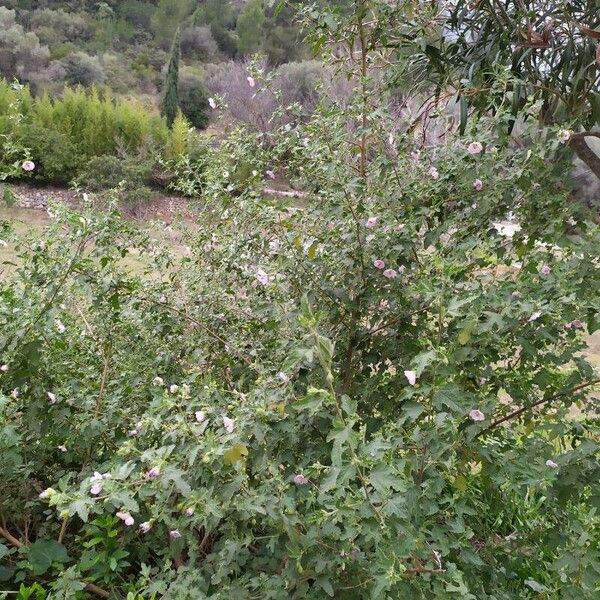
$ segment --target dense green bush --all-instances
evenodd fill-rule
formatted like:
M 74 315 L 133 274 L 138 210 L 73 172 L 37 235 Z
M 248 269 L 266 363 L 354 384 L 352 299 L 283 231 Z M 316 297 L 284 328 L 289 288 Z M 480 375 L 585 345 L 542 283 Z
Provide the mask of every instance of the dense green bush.
M 90 159 L 74 181 L 77 186 L 90 191 L 100 191 L 112 189 L 121 186 L 126 190 L 134 190 L 150 184 L 153 165 L 151 161 L 140 157 L 129 157 L 123 158 L 110 155 L 105 155 Z
M 112 598 L 240 599 L 395 599 L 595 600 L 598 596 L 600 467 L 597 401 L 589 394 L 600 379 L 584 356 L 585 336 L 600 329 L 600 229 L 586 210 L 571 200 L 564 174 L 571 162 L 568 131 L 525 124 L 526 145 L 513 145 L 506 133 L 512 108 L 494 104 L 488 116 L 471 122 L 464 138 L 449 132 L 437 147 L 418 146 L 411 134 L 398 133 L 397 120 L 382 104 L 380 69 L 388 69 L 385 32 L 413 20 L 414 35 L 424 34 L 438 10 L 391 14 L 388 0 L 364 0 L 345 16 L 307 12 L 318 23 L 317 42 L 356 54 L 355 35 L 360 31 L 362 61 L 344 61 L 355 91 L 348 104 L 322 106 L 310 121 L 282 127 L 268 137 L 239 128 L 219 148 L 205 146 L 199 226 L 186 235 L 181 253 L 134 228 L 113 211 L 97 214 L 51 207 L 55 222 L 46 233 L 19 236 L 3 223 L 2 240 L 13 244 L 20 267 L 0 287 L 0 536 L 0 585 L 13 592 L 21 583 L 52 599 L 83 598 L 90 593 Z M 266 171 L 291 171 L 312 191 L 292 205 L 264 198 L 257 186 Z M 170 161 L 192 157 L 183 117 L 177 117 Z M 510 239 L 497 228 L 510 210 L 521 227 Z M 492 85 L 509 88 L 512 74 L 505 71 Z M 231 180 L 233 172 L 251 170 L 243 186 Z M 533 97 L 523 114 L 536 114 Z
M 185 71 L 181 71 L 179 79 L 179 107 L 191 125 L 202 130 L 208 125 L 210 108 L 208 102 L 208 94 L 202 77 Z
M 68 182 L 75 178 L 89 160 L 96 157 L 119 156 L 125 153 L 134 155 L 146 149 L 161 154 L 171 135 L 162 118 L 146 111 L 139 104 L 113 99 L 108 91 L 101 92 L 93 88 L 87 91 L 80 88 L 66 90 L 61 98 L 50 98 L 46 94 L 32 99 L 27 88 L 15 87 L 0 79 L 0 135 L 10 135 L 11 143 L 18 143 L 29 150 L 29 156 L 39 167 L 33 174 L 19 173 L 23 176 L 34 177 L 39 181 Z M 0 170 L 8 168 L 12 161 L 6 152 L 0 152 Z M 17 125 L 10 117 L 18 106 L 22 114 Z M 0 139 L 0 147 L 8 143 L 5 137 Z

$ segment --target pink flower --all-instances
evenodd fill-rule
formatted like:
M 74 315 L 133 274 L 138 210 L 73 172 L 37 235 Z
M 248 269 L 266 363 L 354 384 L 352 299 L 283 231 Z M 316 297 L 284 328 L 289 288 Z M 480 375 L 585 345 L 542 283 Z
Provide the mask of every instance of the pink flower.
M 568 130 L 560 130 L 558 133 L 557 137 L 560 142 L 564 144 L 568 143 L 571 137 L 572 133 L 572 131 Z
M 397 271 L 393 269 L 385 269 L 387 270 L 383 271 L 383 276 L 389 279 L 392 279 L 397 277 Z
M 293 478 L 294 483 L 297 485 L 306 485 L 308 482 L 308 480 L 304 475 L 300 474 L 296 474 Z
M 190 517 L 192 517 L 194 513 L 194 508 L 192 507 L 187 507 L 184 512 L 185 516 Z
M 214 101 L 214 98 L 210 97 L 209 99 L 208 97 L 208 103 L 210 107 L 214 110 L 218 107 L 217 106 L 215 99 Z
M 134 519 L 129 513 L 125 512 L 118 512 L 117 511 L 116 516 L 123 521 L 126 526 L 131 526 L 135 523 Z
M 59 444 L 58 449 L 63 453 L 67 452 L 67 449 L 65 445 L 60 445 Z
M 564 326 L 568 329 L 582 329 L 584 328 L 584 324 L 581 320 L 577 319 L 576 319 L 568 323 Z
M 481 190 L 483 187 L 483 183 L 480 179 L 476 179 L 473 183 L 473 188 L 477 191 L 481 191 Z
M 410 385 L 415 385 L 417 376 L 415 371 L 409 370 L 405 370 L 404 373 L 405 376 Z
M 152 525 L 150 521 L 148 521 L 146 522 L 140 523 L 139 528 L 141 532 L 145 534 L 149 532 L 151 529 Z
M 55 394 L 51 392 L 47 392 L 47 395 L 50 402 L 50 404 L 55 404 L 57 400 L 56 396 Z
M 171 394 L 175 394 L 178 392 L 179 388 L 180 387 L 176 384 L 171 384 L 169 388 L 169 390 Z
M 255 80 L 252 76 L 248 76 L 247 79 L 248 85 L 252 88 L 254 88 L 256 84 Z
M 366 225 L 367 228 L 372 228 L 376 226 L 378 222 L 378 217 L 373 216 L 368 218 L 365 225 Z
M 275 179 L 275 175 L 274 171 L 270 170 L 266 170 L 265 172 L 268 178 L 273 180 Z
M 475 141 L 471 142 L 467 148 L 468 152 L 473 155 L 481 153 L 483 149 L 483 145 L 479 142 Z
M 542 311 L 536 311 L 528 318 L 528 322 L 532 322 L 537 320 L 542 314 Z
M 30 172 L 34 170 L 35 168 L 35 164 L 32 160 L 27 160 L 22 163 L 22 169 L 25 171 Z
M 511 293 L 511 298 L 514 299 L 519 299 L 523 296 L 522 295 L 518 290 L 517 292 L 516 290 Z
M 475 422 L 479 421 L 483 421 L 485 420 L 485 416 L 482 412 L 477 409 L 472 409 L 469 413 L 469 417 Z
M 385 268 L 385 264 L 383 260 L 379 259 L 377 259 L 373 262 L 373 266 L 377 269 L 381 269 L 380 270 Z
M 557 469 L 559 465 L 550 459 L 548 459 L 545 464 L 546 464 L 546 466 L 553 469 Z
M 90 493 L 93 495 L 99 495 L 102 491 L 102 485 L 100 482 L 96 482 L 94 483 L 93 483 L 90 489 Z
M 95 471 L 93 475 L 93 476 L 90 477 L 90 482 L 93 483 L 101 481 L 104 479 L 104 476 L 100 473 L 96 471 Z
M 431 167 L 429 171 L 429 174 L 431 178 L 435 180 L 439 179 L 440 174 L 436 167 Z
M 269 276 L 263 269 L 259 269 L 256 274 L 256 278 L 261 285 L 266 286 L 269 282 Z
M 169 533 L 170 538 L 174 540 L 174 539 L 178 539 L 182 537 L 179 531 L 177 530 L 170 530 Z
M 413 161 L 417 162 L 420 160 L 421 154 L 420 150 L 416 150 L 411 152 L 410 157 Z
M 284 372 L 279 372 L 277 375 L 278 379 L 284 383 L 287 384 L 290 382 L 290 377 Z
M 41 499 L 46 499 L 56 493 L 54 489 L 52 488 L 47 488 L 40 493 L 38 497 Z
M 162 385 L 160 386 L 164 385 L 164 380 L 160 376 L 156 376 L 152 381 L 153 385 L 157 385 L 155 386 Z
M 196 411 L 195 414 L 195 418 L 198 423 L 202 423 L 206 418 L 204 411 Z
M 160 469 L 157 465 L 148 471 L 147 476 L 150 479 L 155 479 L 159 477 L 160 475 Z
M 0 371 L 5 372 L 6 372 L 10 369 L 9 368 L 7 364 L 4 364 L 0 366 Z
M 223 416 L 223 425 L 227 433 L 232 433 L 234 430 L 234 421 L 230 418 Z
M 540 269 L 540 274 L 544 276 L 548 276 L 550 274 L 551 270 L 548 264 L 543 264 Z

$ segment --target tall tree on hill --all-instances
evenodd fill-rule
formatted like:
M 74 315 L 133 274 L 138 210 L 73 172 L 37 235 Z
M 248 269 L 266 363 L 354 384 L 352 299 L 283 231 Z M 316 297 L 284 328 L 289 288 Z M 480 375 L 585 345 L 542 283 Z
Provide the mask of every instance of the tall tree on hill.
M 258 51 L 261 45 L 262 37 L 262 29 L 265 22 L 265 15 L 262 4 L 262 0 L 250 0 L 238 18 L 236 30 L 238 35 L 238 50 L 241 54 L 246 55 L 251 54 Z
M 180 42 L 180 29 L 177 28 L 171 49 L 170 58 L 165 80 L 163 97 L 161 105 L 161 113 L 166 119 L 168 126 L 172 127 L 179 109 L 178 86 L 179 82 Z

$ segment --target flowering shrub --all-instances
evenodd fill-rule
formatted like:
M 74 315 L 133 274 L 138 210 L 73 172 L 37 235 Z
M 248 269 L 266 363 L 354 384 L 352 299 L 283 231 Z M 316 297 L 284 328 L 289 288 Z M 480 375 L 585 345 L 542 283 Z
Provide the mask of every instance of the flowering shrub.
M 411 136 L 389 136 L 390 117 L 376 103 L 382 91 L 362 74 L 352 104 L 318 111 L 310 122 L 283 128 L 260 153 L 256 138 L 240 129 L 215 155 L 228 162 L 206 161 L 200 229 L 187 237 L 189 250 L 183 258 L 122 221 L 117 213 L 98 215 L 53 209 L 56 223 L 42 240 L 3 235 L 15 243 L 21 266 L 0 289 L 0 475 L 4 487 L 0 502 L 0 576 L 11 590 L 20 580 L 42 586 L 54 597 L 231 598 L 596 598 L 598 575 L 598 422 L 589 392 L 599 379 L 582 354 L 585 334 L 598 329 L 599 268 L 596 259 L 600 233 L 583 208 L 569 201 L 556 132 L 531 132 L 530 146 L 511 150 L 501 132 L 509 116 L 498 106 L 494 117 L 473 124 L 467 138 L 452 138 L 442 147 L 417 150 Z M 255 182 L 267 171 L 293 170 L 313 192 L 294 204 L 263 198 Z M 362 26 L 363 51 L 378 47 L 377 11 L 327 25 L 337 34 Z M 509 239 L 496 224 L 511 210 L 522 227 Z M 236 187 L 230 167 L 247 163 L 257 174 Z M 123 258 L 134 253 L 146 272 L 132 271 Z

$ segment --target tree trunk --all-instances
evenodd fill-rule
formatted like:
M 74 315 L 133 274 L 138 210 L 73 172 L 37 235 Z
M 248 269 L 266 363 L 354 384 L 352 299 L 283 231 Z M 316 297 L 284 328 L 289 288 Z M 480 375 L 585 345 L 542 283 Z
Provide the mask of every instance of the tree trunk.
M 590 169 L 600 180 L 600 158 L 590 147 L 586 141 L 585 137 L 595 137 L 600 138 L 600 133 L 594 132 L 584 132 L 580 133 L 572 134 L 569 143 L 577 155 Z

